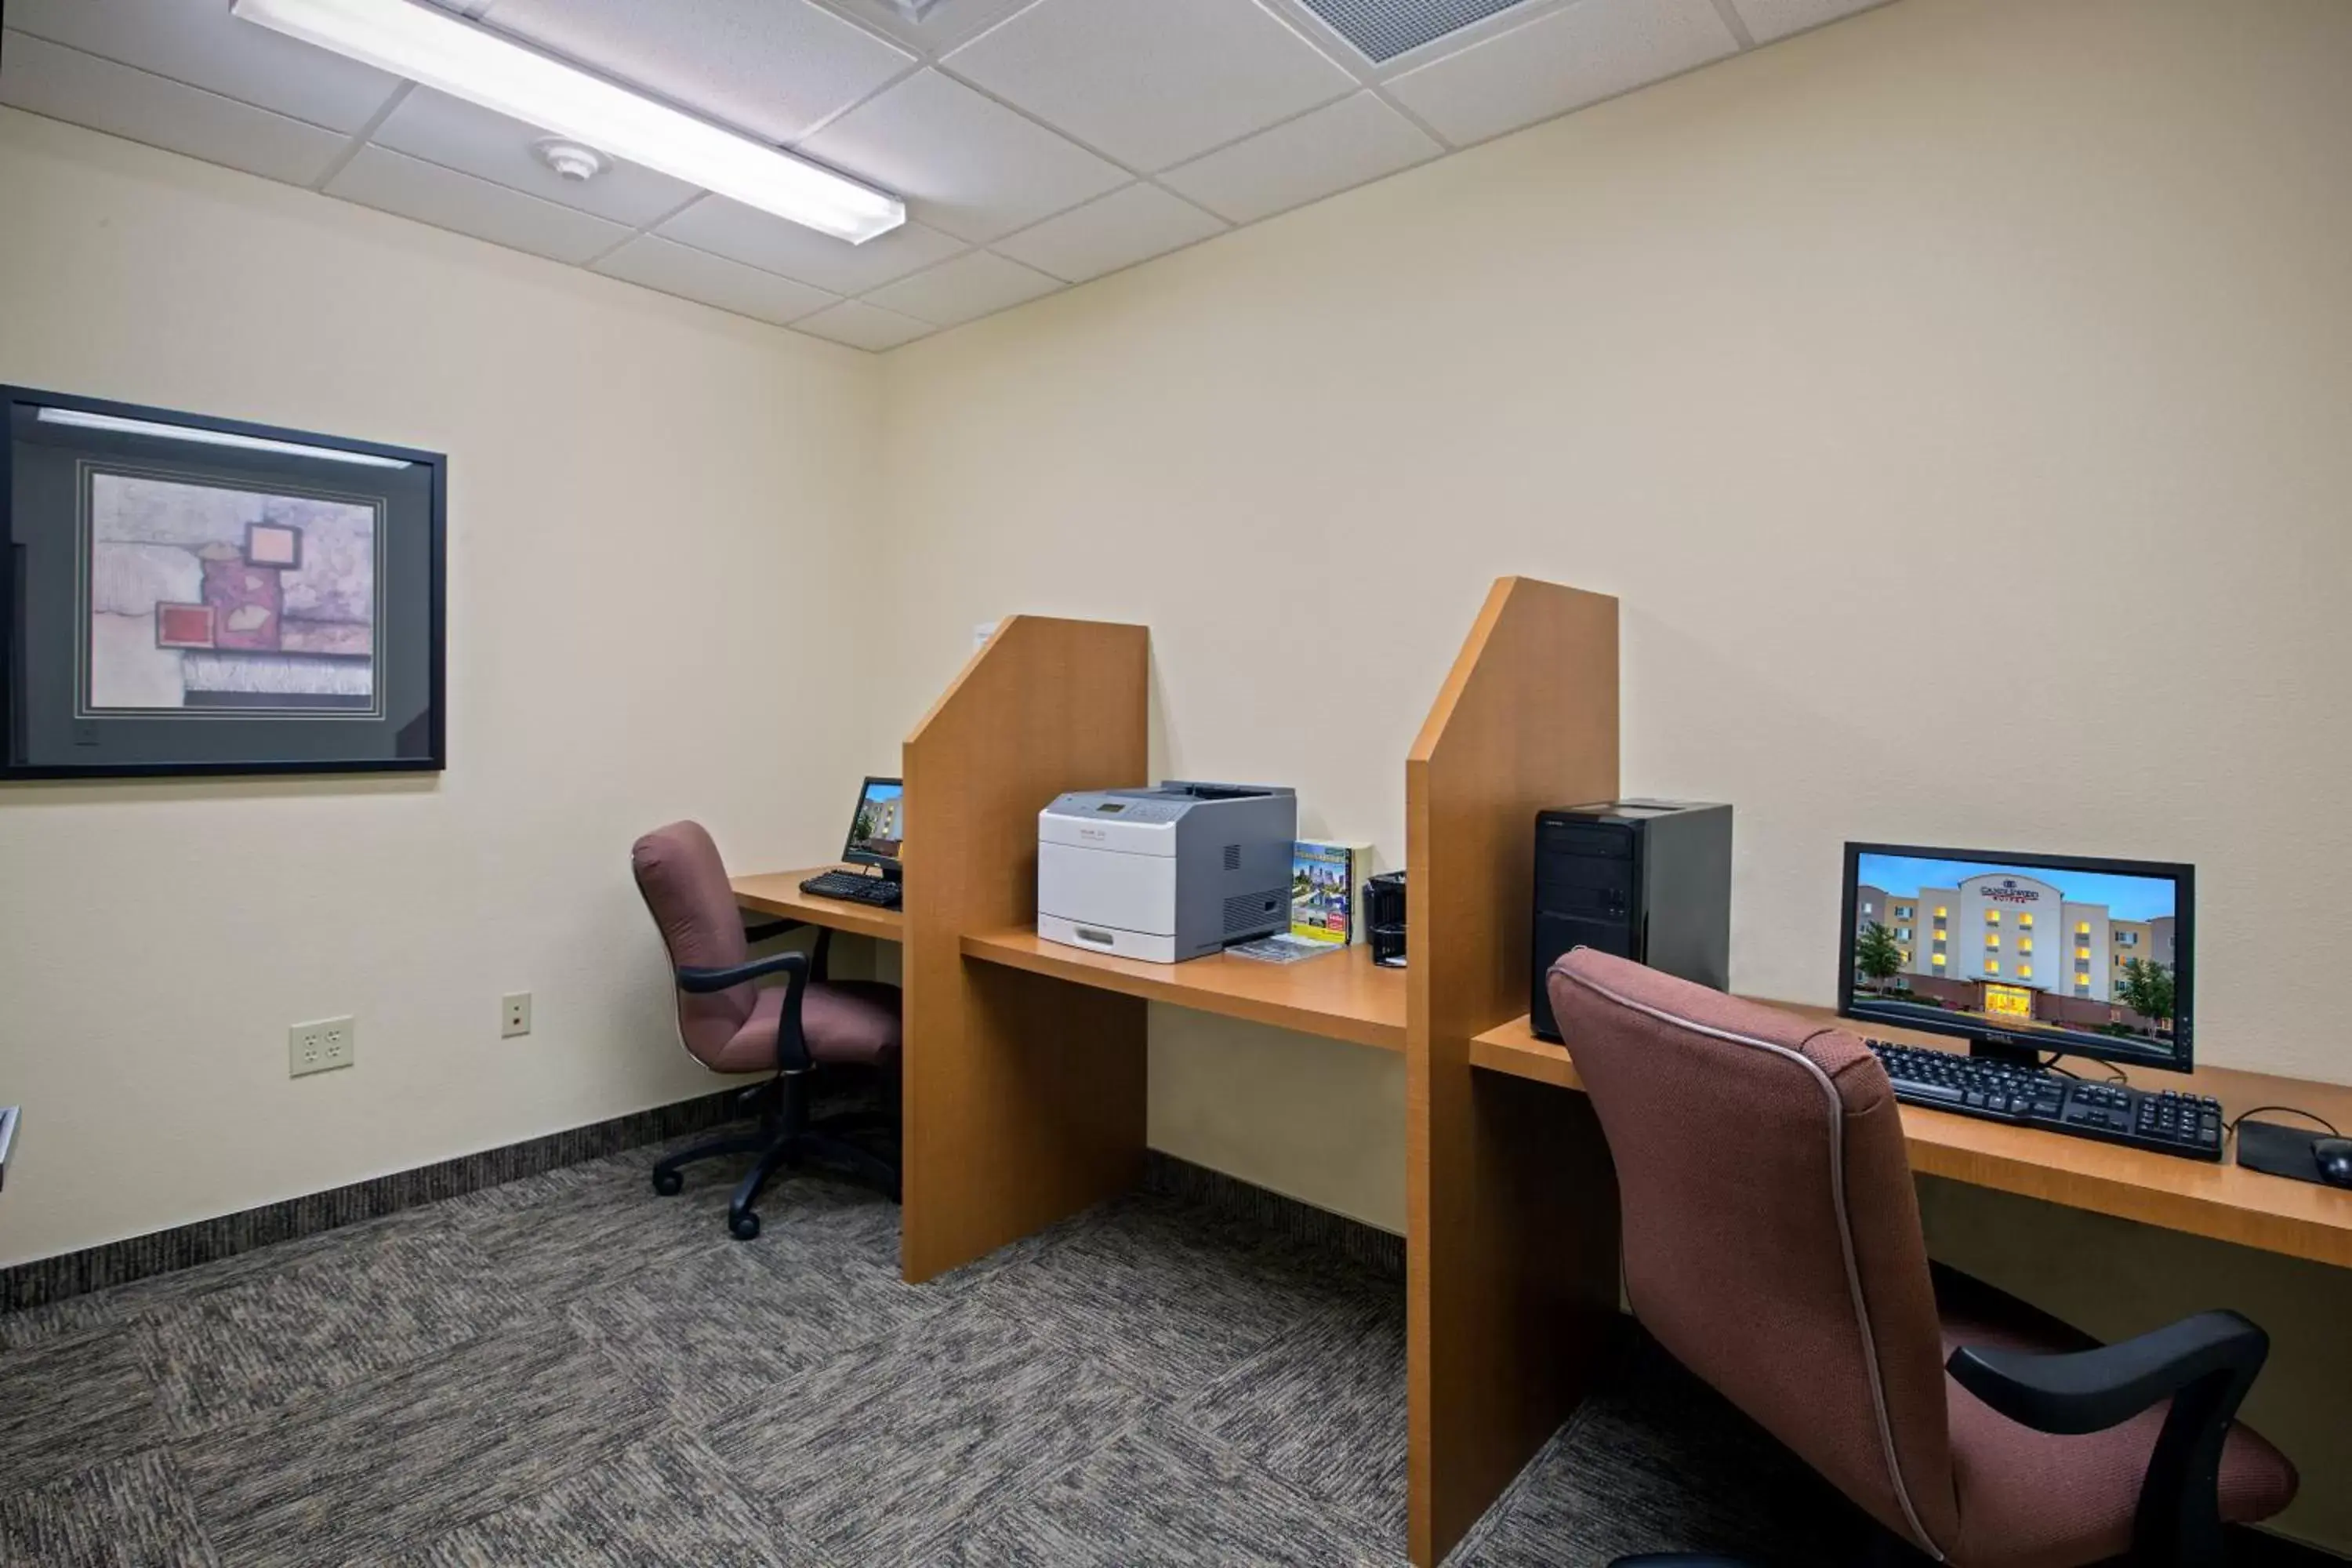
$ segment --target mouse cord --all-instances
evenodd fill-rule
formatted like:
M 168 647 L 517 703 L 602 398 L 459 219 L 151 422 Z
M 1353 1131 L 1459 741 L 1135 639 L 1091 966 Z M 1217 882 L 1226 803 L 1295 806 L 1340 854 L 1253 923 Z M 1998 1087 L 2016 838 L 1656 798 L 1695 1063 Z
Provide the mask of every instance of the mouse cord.
M 2263 1111 L 2280 1112 L 2304 1117 L 2326 1129 L 2328 1135 L 2339 1137 L 2344 1136 L 2334 1124 L 2317 1114 L 2294 1107 L 2284 1105 L 2262 1105 L 2242 1111 L 2228 1122 L 2226 1131 L 2234 1135 L 2240 1124 L 2249 1118 Z

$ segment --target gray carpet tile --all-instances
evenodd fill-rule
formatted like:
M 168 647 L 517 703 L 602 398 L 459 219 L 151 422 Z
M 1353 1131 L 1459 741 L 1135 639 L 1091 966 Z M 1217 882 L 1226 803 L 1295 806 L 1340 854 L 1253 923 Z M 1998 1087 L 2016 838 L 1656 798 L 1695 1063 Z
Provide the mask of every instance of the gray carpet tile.
M 50 1568 L 219 1568 L 220 1561 L 200 1526 L 191 1498 L 171 1457 L 159 1450 L 150 1450 L 79 1470 L 43 1488 L 0 1498 L 0 1565 Z
M 326 1262 L 347 1268 L 363 1268 L 381 1252 L 396 1247 L 412 1237 L 442 1234 L 450 1224 L 450 1216 L 438 1206 L 413 1208 L 245 1251 L 185 1268 L 147 1276 L 104 1291 L 58 1303 L 69 1308 L 75 1300 L 110 1305 L 118 1315 L 127 1320 L 148 1309 L 183 1302 L 257 1280 L 278 1277 L 313 1262 Z
M 1156 1395 L 1117 1376 L 1098 1360 L 1074 1355 L 1025 1326 L 973 1301 L 909 1334 L 880 1341 L 783 1384 L 714 1423 L 702 1436 L 740 1485 L 763 1500 L 792 1531 L 831 1561 L 879 1563 L 919 1561 L 986 1510 L 1002 1506 L 1123 1430 L 1160 1403 Z
M 567 1310 L 567 1319 L 583 1337 L 597 1339 L 617 1362 L 642 1368 L 659 1380 L 681 1416 L 709 1415 L 765 1396 L 784 1380 L 912 1324 L 942 1304 L 935 1295 L 903 1282 L 896 1268 L 884 1268 L 857 1255 L 799 1258 L 789 1269 L 767 1265 L 773 1247 L 730 1246 L 674 1269 L 644 1274 L 584 1296 Z
M 1720 1552 L 1739 1554 L 1764 1568 L 1809 1568 L 1862 1560 L 1865 1539 L 1860 1517 L 1842 1497 L 1738 1413 L 1639 1336 L 1632 1334 L 1613 1384 L 1588 1399 L 1447 1558 L 1447 1568 L 1603 1568 L 1620 1555 L 1658 1552 Z
M 346 1257 L 315 1257 L 283 1272 L 255 1274 L 184 1300 L 163 1301 L 142 1310 L 136 1322 L 168 1420 L 184 1436 L 237 1422 L 304 1398 L 323 1394 L 453 1350 L 515 1315 L 517 1302 L 499 1277 L 478 1267 L 461 1236 L 443 1228 L 373 1237 Z
M 978 1299 L 1055 1337 L 1076 1354 L 1105 1359 L 1143 1386 L 1190 1391 L 1237 1366 L 1284 1332 L 1328 1309 L 1329 1275 L 1307 1263 L 1296 1248 L 1271 1243 L 1171 1199 L 1147 1194 L 1125 1199 L 1037 1238 L 1037 1245 L 974 1283 Z
M 693 1565 L 1397 1563 L 1402 1547 L 1404 1372 L 1400 1286 L 1360 1259 L 1192 1198 L 1146 1193 L 1071 1219 L 922 1288 L 896 1277 L 897 1208 L 871 1193 L 819 1175 L 787 1179 L 761 1199 L 762 1236 L 738 1244 L 722 1223 L 740 1159 L 691 1168 L 677 1197 L 650 1192 L 655 1149 L 643 1149 L 0 1319 L 0 1563 L 278 1568 Z M 1765 1564 L 1840 1561 L 1853 1511 L 1721 1401 L 1631 1331 L 1618 1370 L 1454 1552 L 1454 1568 L 1580 1567 L 1638 1550 L 1737 1547 Z
M 527 1568 L 530 1565 L 561 1565 L 564 1568 L 644 1568 L 649 1564 L 678 1564 L 699 1568 L 763 1568 L 811 1561 L 751 1500 L 731 1486 L 718 1460 L 690 1435 L 674 1433 L 604 1460 L 544 1490 L 416 1548 L 375 1560 L 368 1568 Z
M 943 1561 L 971 1568 L 1195 1568 L 1204 1565 L 1370 1565 L 1406 1568 L 1404 1530 L 1386 1531 L 1337 1508 L 1318 1504 L 1235 1450 L 1195 1430 L 1170 1412 L 1148 1419 L 1067 1468 L 953 1545 Z
M 625 1156 L 554 1171 L 450 1202 L 455 1221 L 486 1267 L 516 1294 L 541 1306 L 557 1306 L 643 1272 L 676 1268 L 729 1237 L 710 1209 L 715 1199 L 723 1216 L 719 1173 L 706 1163 L 680 1198 L 661 1200 L 651 1192 L 646 1166 Z
M 165 1435 L 163 1413 L 135 1331 L 121 1326 L 84 1333 L 45 1338 L 29 1348 L 0 1352 L 0 1497 L 53 1481 L 77 1471 L 156 1445 Z
M 554 1325 L 530 1325 L 470 1343 L 438 1359 L 308 1402 L 297 1419 L 266 1420 L 189 1439 L 174 1448 L 207 1530 L 226 1563 L 292 1568 L 342 1561 L 384 1546 L 423 1542 L 539 1493 L 647 1438 L 659 1425 L 664 1407 L 657 1387 Z
M 123 1310 L 111 1294 L 83 1294 L 39 1307 L 10 1312 L 0 1312 L 0 1352 L 33 1348 L 51 1341 L 120 1324 Z
M 1189 1419 L 1253 1464 L 1315 1497 L 1377 1523 L 1401 1540 L 1406 1524 L 1407 1410 L 1405 1306 L 1402 1283 L 1370 1275 L 1361 1289 L 1343 1293 L 1329 1310 L 1318 1311 L 1188 1399 L 1183 1408 Z

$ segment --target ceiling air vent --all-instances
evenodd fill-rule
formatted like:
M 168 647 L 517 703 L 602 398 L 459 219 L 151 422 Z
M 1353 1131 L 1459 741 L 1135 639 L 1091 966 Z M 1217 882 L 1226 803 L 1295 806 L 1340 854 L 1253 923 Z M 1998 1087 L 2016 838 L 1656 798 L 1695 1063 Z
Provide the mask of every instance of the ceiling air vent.
M 1517 5 L 1522 0 L 1303 0 L 1305 4 L 1370 60 L 1380 63 Z

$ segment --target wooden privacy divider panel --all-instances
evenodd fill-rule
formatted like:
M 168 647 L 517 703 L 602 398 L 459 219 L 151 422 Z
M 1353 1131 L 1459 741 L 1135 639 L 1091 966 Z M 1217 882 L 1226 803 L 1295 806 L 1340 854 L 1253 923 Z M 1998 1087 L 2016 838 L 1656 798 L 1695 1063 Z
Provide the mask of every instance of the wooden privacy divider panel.
M 1145 626 L 1020 616 L 1005 619 L 908 738 L 902 750 L 909 837 L 903 913 L 905 1015 L 902 1269 L 910 1283 L 925 1280 L 1137 1184 L 1143 1169 L 1146 1122 L 1146 1003 L 963 957 L 961 937 L 1034 921 L 1036 815 L 1059 792 L 1146 784 L 1149 635 Z
M 1408 758 L 1408 1227 L 1411 1557 L 1429 1568 L 1454 1545 L 1580 1398 L 1615 1310 L 1618 1281 L 1617 1199 L 1612 1167 L 1588 1102 L 1508 1077 L 1472 1070 L 1471 1038 L 1526 1011 L 1535 816 L 1540 808 L 1614 798 L 1619 788 L 1618 607 L 1615 599 L 1522 578 L 1495 584 Z

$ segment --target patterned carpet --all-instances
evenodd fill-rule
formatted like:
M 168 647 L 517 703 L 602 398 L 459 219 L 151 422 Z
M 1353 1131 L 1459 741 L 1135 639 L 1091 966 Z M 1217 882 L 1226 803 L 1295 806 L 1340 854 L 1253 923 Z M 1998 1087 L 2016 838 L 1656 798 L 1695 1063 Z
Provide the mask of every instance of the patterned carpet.
M 646 1149 L 0 1320 L 0 1563 L 119 1568 L 663 1564 L 1402 1564 L 1405 1360 L 1402 1283 L 1200 1206 L 1143 1194 L 1086 1215 L 929 1287 L 897 1279 L 895 1207 L 852 1187 L 802 1177 L 772 1192 L 755 1243 L 735 1243 L 721 1226 L 728 1162 L 696 1170 L 679 1198 L 656 1198 Z M 1597 1564 L 1632 1550 L 1738 1545 L 1771 1563 L 1835 1561 L 1851 1527 L 1844 1507 L 1705 1390 L 1632 1340 L 1616 1386 L 1589 1403 L 1453 1556 L 1459 1568 Z

